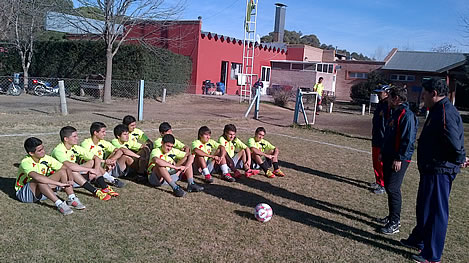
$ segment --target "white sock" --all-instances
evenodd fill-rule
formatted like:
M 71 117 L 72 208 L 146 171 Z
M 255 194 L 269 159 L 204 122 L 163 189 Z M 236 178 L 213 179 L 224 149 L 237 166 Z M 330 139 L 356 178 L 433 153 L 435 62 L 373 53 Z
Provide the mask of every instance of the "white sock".
M 60 204 L 61 205 L 63 203 L 62 200 L 58 199 L 55 203 L 55 204 L 58 208 Z
M 115 177 L 112 176 L 107 172 L 103 174 L 103 178 L 109 181 L 110 182 L 114 182 L 115 178 Z
M 228 164 L 224 164 L 220 166 L 220 168 L 223 174 L 227 174 L 228 173 L 228 169 L 229 169 L 227 165 Z
M 210 174 L 209 170 L 207 169 L 209 168 L 203 168 L 202 171 L 202 173 L 204 176 Z
M 71 194 L 68 196 L 68 200 L 72 200 L 76 197 L 75 194 Z

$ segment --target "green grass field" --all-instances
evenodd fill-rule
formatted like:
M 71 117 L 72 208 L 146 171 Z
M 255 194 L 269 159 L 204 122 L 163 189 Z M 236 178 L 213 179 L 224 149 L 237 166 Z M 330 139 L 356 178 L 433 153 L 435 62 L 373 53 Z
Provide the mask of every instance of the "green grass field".
M 260 175 L 230 183 L 217 179 L 201 193 L 191 193 L 182 198 L 174 198 L 169 187 L 153 188 L 128 181 L 126 187 L 118 190 L 121 195 L 106 202 L 94 198 L 82 189 L 77 189 L 77 195 L 87 207 L 84 211 L 77 211 L 68 216 L 59 215 L 51 201 L 46 201 L 41 204 L 22 204 L 14 198 L 14 185 L 17 169 L 14 165 L 24 157 L 23 143 L 27 136 L 1 137 L 0 218 L 0 261 L 5 262 L 196 262 L 410 262 L 412 251 L 399 245 L 398 240 L 407 237 L 415 223 L 415 201 L 419 177 L 415 161 L 410 165 L 402 187 L 403 199 L 401 232 L 392 236 L 381 235 L 375 231 L 379 226 L 373 219 L 387 215 L 387 195 L 375 195 L 368 190 L 368 183 L 373 181 L 370 141 L 309 130 L 268 126 L 266 138 L 280 149 L 281 166 L 287 177 L 270 179 Z M 444 262 L 469 262 L 468 203 L 469 174 L 467 169 L 457 177 L 453 185 L 450 203 L 450 219 L 445 250 L 443 257 Z M 87 137 L 90 121 L 83 118 L 48 117 L 40 121 L 24 118 L 31 123 L 21 124 L 9 119 L 0 128 L 0 135 L 13 134 L 48 133 L 36 136 L 43 139 L 48 154 L 59 141 L 58 130 L 64 125 L 71 124 L 79 129 L 81 141 Z M 213 137 L 218 138 L 226 121 L 214 121 L 209 122 L 183 121 L 172 123 L 176 137 L 188 144 L 195 138 L 199 125 L 211 126 Z M 269 203 L 275 212 L 272 220 L 264 224 L 256 221 L 253 216 L 254 206 L 261 202 Z M 245 141 L 260 123 L 252 120 L 233 119 L 239 129 L 238 136 Z M 153 138 L 157 136 L 158 122 L 145 122 L 139 126 Z M 112 129 L 119 121 L 100 117 L 108 126 L 108 139 L 112 139 Z M 66 193 L 58 193 L 63 199 Z

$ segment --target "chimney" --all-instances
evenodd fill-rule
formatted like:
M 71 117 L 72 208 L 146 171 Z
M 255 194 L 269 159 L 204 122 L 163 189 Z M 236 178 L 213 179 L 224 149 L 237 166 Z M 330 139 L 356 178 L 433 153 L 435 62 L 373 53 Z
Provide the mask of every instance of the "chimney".
M 286 5 L 281 3 L 277 3 L 275 4 L 276 8 L 275 18 L 273 42 L 282 43 L 283 43 L 284 33 L 285 21 Z

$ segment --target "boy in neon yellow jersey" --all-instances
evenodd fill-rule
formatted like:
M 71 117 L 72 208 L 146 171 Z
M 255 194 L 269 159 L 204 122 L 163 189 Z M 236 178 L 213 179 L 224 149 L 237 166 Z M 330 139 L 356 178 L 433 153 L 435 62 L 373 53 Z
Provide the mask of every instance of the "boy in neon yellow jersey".
M 248 177 L 258 173 L 258 171 L 254 171 L 250 169 L 251 163 L 251 154 L 250 150 L 240 139 L 236 137 L 237 130 L 235 125 L 231 124 L 227 124 L 224 128 L 223 135 L 219 139 L 219 143 L 224 146 L 227 153 L 226 156 L 227 164 L 234 174 L 234 177 L 237 178 L 241 177 L 241 173 L 237 169 L 245 169 L 245 176 Z
M 74 172 L 83 175 L 86 179 L 91 181 L 95 180 L 97 185 L 102 189 L 101 191 L 111 196 L 116 196 L 120 195 L 117 193 L 105 183 L 103 175 L 104 171 L 101 166 L 104 161 L 82 147 L 78 145 L 78 134 L 76 128 L 69 126 L 65 126 L 60 131 L 60 137 L 62 142 L 56 146 L 52 152 L 52 157 L 53 157 L 68 167 Z M 83 165 L 79 165 L 80 162 Z
M 139 156 L 130 150 L 126 148 L 117 148 L 107 141 L 104 138 L 106 134 L 106 125 L 101 122 L 93 122 L 90 127 L 91 138 L 85 139 L 81 144 L 81 146 L 100 158 L 104 160 L 111 160 L 112 164 L 107 167 L 111 172 L 106 177 L 106 174 L 103 175 L 108 182 L 113 184 L 118 187 L 123 187 L 124 183 L 115 178 L 122 176 L 127 167 L 131 165 L 135 161 L 133 161 L 132 157 L 139 158 Z
M 260 166 L 263 170 L 266 176 L 270 178 L 277 176 L 283 177 L 285 175 L 280 169 L 278 165 L 278 157 L 279 151 L 277 147 L 276 147 L 266 140 L 264 138 L 266 131 L 264 127 L 258 127 L 255 132 L 255 136 L 248 140 L 248 147 L 250 147 L 251 151 L 252 158 L 254 163 Z M 273 165 L 274 167 L 274 172 L 270 171 L 269 168 Z
M 45 154 L 45 150 L 41 140 L 34 137 L 29 137 L 24 143 L 24 147 L 28 155 L 21 161 L 19 168 L 15 186 L 16 196 L 21 202 L 28 203 L 37 202 L 48 199 L 55 203 L 59 212 L 65 215 L 73 213 L 72 208 L 80 210 L 86 208 L 75 195 L 72 186 L 76 181 L 83 187 L 91 192 L 98 197 L 102 197 L 107 196 L 108 200 L 110 197 L 93 187 L 80 175 L 74 176 L 69 168 L 52 157 Z M 68 196 L 67 202 L 62 202 L 51 189 L 51 186 L 59 187 L 63 187 Z
M 133 157 L 134 163 L 129 167 L 136 170 L 137 174 L 144 175 L 148 163 L 150 152 L 149 148 L 145 145 L 133 140 L 129 140 L 129 131 L 127 126 L 123 124 L 118 124 L 114 129 L 114 136 L 117 137 L 110 142 L 117 148 L 126 148 L 136 153 L 140 156 L 139 158 Z
M 195 168 L 201 170 L 203 177 L 204 175 L 206 183 L 212 183 L 213 181 L 211 174 L 219 166 L 222 172 L 222 178 L 227 181 L 232 182 L 237 181 L 230 175 L 228 167 L 226 163 L 226 151 L 224 147 L 217 142 L 211 139 L 211 133 L 210 129 L 206 126 L 201 126 L 198 132 L 198 139 L 192 142 L 192 153 L 195 154 Z
M 171 125 L 167 122 L 162 122 L 159 127 L 159 131 L 161 135 L 161 137 L 155 140 L 153 144 L 155 148 L 160 147 L 162 144 L 162 137 L 167 134 L 169 134 L 173 135 Z M 190 148 L 186 146 L 182 142 L 175 138 L 175 142 L 173 147 L 177 149 L 188 153 L 190 152 Z
M 167 134 L 162 137 L 162 145 L 152 150 L 150 162 L 148 168 L 148 179 L 150 184 L 154 186 L 160 186 L 165 183 L 170 184 L 176 197 L 181 197 L 185 195 L 185 191 L 175 183 L 184 177 L 188 183 L 187 192 L 200 192 L 204 188 L 194 183 L 192 165 L 195 157 L 192 154 L 181 151 L 173 147 L 175 143 L 175 139 L 173 135 Z
M 129 130 L 129 140 L 132 141 L 138 142 L 144 144 L 146 144 L 149 148 L 151 151 L 153 148 L 153 143 L 145 134 L 141 129 L 136 128 L 136 118 L 130 115 L 128 115 L 123 118 L 123 124 L 127 126 Z

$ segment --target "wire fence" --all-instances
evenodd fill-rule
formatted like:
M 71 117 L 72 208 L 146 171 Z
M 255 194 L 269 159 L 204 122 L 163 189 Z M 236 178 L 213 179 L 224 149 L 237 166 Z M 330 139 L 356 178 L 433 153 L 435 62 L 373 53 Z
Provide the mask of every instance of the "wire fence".
M 92 101 L 94 99 L 98 101 L 103 99 L 104 93 L 104 79 L 101 77 L 97 77 L 82 79 L 51 78 L 35 77 L 29 77 L 26 85 L 24 85 L 24 78 L 20 76 L 0 76 L 0 89 L 1 93 L 11 95 L 21 95 L 19 94 L 11 94 L 12 88 L 21 89 L 22 92 L 38 96 L 58 96 L 58 81 L 63 80 L 66 93 L 69 96 L 75 96 Z M 171 95 L 187 91 L 191 86 L 187 84 L 167 83 L 163 83 L 151 81 L 144 81 L 144 98 L 156 99 L 162 96 L 164 88 L 166 90 L 166 94 Z M 139 90 L 140 80 L 112 80 L 111 85 L 111 98 L 116 98 L 137 99 Z

